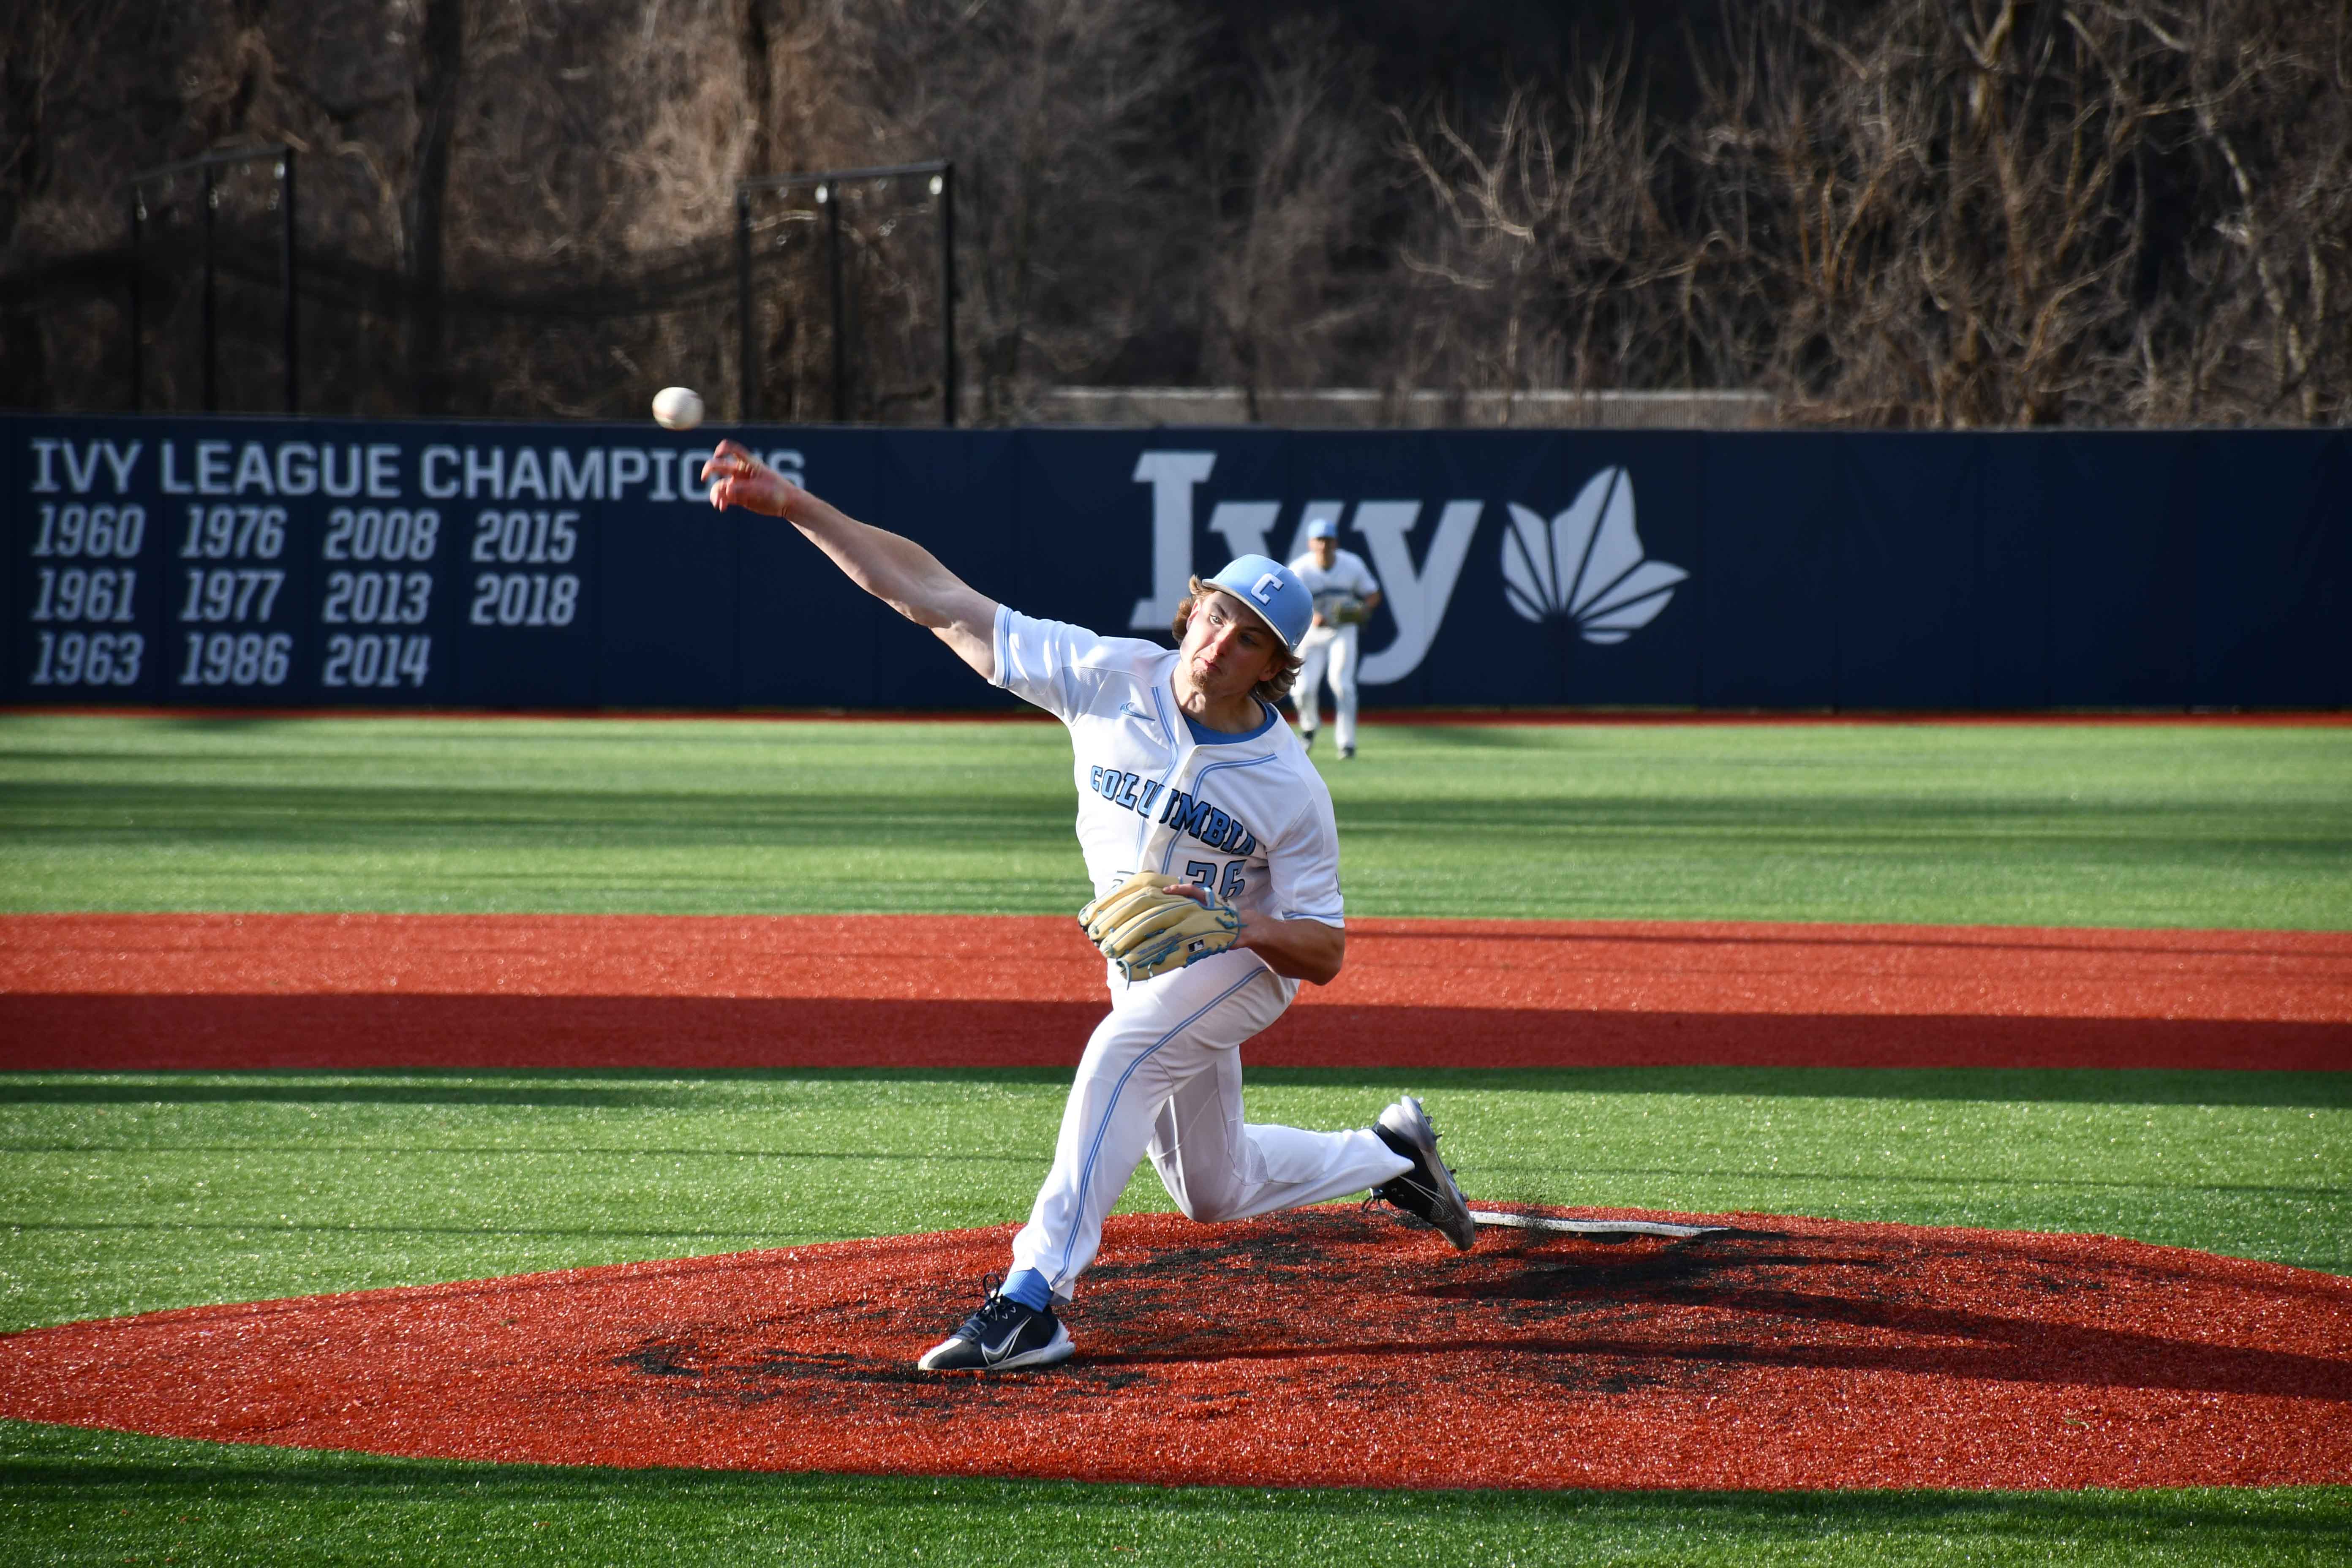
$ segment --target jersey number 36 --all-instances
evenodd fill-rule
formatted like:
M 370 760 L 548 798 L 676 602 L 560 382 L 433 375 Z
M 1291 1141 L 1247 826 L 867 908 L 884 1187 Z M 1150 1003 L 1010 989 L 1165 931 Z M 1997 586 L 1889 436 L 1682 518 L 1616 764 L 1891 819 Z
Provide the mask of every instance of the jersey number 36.
M 1241 895 L 1246 884 L 1242 875 L 1245 861 L 1237 859 L 1225 864 L 1221 882 L 1216 863 L 1196 860 L 1186 863 L 1184 875 L 1191 882 L 1214 894 L 1227 903 L 1234 902 Z

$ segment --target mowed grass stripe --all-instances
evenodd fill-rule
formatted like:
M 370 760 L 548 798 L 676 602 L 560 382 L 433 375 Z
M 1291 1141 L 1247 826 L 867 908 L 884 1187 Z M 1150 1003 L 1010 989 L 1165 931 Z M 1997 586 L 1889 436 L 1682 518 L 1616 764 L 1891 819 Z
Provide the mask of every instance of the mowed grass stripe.
M 2352 1489 L 2188 1491 L 1716 1493 L 1275 1490 L 495 1466 L 174 1441 L 0 1422 L 0 1548 L 14 1563 L 122 1562 L 322 1563 L 404 1562 L 795 1563 L 1018 1562 L 1026 1564 L 1354 1561 L 1410 1565 L 1591 1563 L 1727 1564 L 2159 1563 L 2305 1564 L 2340 1562 L 2352 1549 Z
M 1049 1155 L 1067 1082 L 1057 1071 L 670 1074 L 608 1072 L 19 1075 L 0 1078 L 0 1327 L 12 1328 L 173 1307 L 1003 1224 L 1024 1215 Z M 2276 1073 L 1680 1069 L 1390 1074 L 1297 1069 L 1252 1074 L 1251 1118 L 1315 1127 L 1362 1126 L 1401 1089 L 1425 1094 L 1470 1195 L 1493 1201 L 1801 1214 L 1917 1224 L 2106 1234 L 2352 1274 L 2352 1075 Z M 1126 1211 L 1173 1207 L 1148 1167 L 1127 1190 Z
M 312 910 L 697 912 L 1067 912 L 1086 889 L 1072 835 L 1071 752 L 1060 726 L 1045 723 L 180 719 L 0 715 L 0 906 L 9 910 Z M 1365 915 L 2352 929 L 2352 727 L 2151 725 L 1373 726 L 1356 762 L 1326 763 L 1339 816 L 1349 909 Z

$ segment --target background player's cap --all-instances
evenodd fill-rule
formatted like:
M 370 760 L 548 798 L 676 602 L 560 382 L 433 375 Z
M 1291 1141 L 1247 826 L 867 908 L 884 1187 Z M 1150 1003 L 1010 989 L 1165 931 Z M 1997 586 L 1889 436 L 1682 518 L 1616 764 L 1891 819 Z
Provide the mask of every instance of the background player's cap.
M 1309 540 L 1328 538 L 1336 540 L 1337 529 L 1335 521 L 1328 516 L 1318 516 L 1309 524 L 1306 535 Z
M 1314 598 L 1300 578 L 1286 566 L 1261 554 L 1245 554 L 1236 558 L 1203 585 L 1223 588 L 1260 616 L 1288 647 L 1294 649 L 1311 626 Z

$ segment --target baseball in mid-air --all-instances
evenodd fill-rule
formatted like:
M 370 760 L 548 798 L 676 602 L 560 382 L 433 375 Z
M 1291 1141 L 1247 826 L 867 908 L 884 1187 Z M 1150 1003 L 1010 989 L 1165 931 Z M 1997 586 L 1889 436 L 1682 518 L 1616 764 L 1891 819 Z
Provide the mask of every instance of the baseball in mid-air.
M 652 409 L 655 421 L 666 429 L 680 431 L 692 429 L 701 422 L 704 413 L 703 400 L 694 390 L 681 386 L 668 386 L 660 390 L 653 399 Z

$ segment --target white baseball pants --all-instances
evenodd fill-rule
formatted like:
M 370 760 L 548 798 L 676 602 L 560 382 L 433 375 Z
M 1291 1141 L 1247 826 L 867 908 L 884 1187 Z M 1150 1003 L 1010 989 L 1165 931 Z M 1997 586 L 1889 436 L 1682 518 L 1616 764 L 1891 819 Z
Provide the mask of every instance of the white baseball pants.
M 1201 1222 L 1237 1219 L 1341 1196 L 1382 1184 L 1410 1167 L 1368 1128 L 1328 1133 L 1244 1122 L 1239 1045 L 1275 1022 L 1289 1004 L 1287 992 L 1254 955 L 1229 951 L 1145 982 L 1112 982 L 1112 1011 L 1097 1026 L 1081 1060 L 1061 1123 L 1053 1166 L 1013 1246 L 1013 1269 L 1036 1269 L 1063 1300 L 1097 1252 L 1103 1223 L 1147 1152 L 1181 1213 Z
M 1328 638 L 1319 635 L 1321 628 L 1309 632 L 1300 644 L 1301 667 L 1293 689 L 1292 698 L 1303 733 L 1312 734 L 1318 725 L 1320 689 L 1327 676 L 1337 705 L 1337 743 L 1343 749 L 1354 748 L 1359 704 L 1356 674 L 1360 626 L 1352 625 L 1332 628 Z

